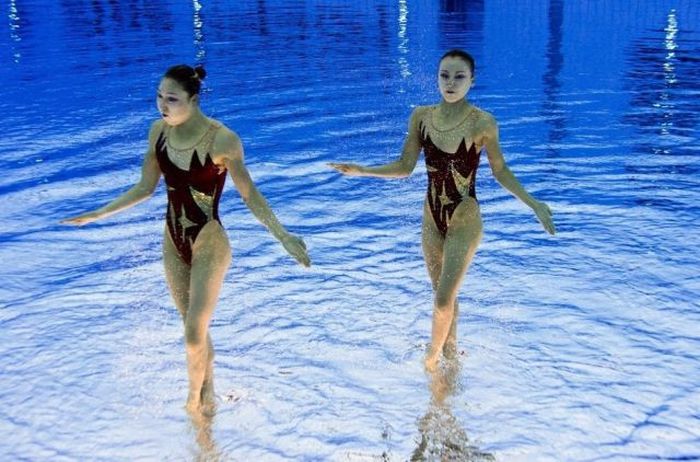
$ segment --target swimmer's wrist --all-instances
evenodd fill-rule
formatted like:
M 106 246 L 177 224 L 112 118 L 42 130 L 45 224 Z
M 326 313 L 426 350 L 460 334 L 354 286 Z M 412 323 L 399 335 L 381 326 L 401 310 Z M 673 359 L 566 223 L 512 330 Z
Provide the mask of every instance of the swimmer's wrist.
M 370 176 L 371 172 L 370 167 L 362 166 L 364 165 L 354 164 L 355 170 L 355 175 L 358 176 Z
M 278 241 L 282 243 L 284 243 L 293 237 L 291 233 L 290 233 L 286 230 L 282 229 L 278 236 L 276 236 Z

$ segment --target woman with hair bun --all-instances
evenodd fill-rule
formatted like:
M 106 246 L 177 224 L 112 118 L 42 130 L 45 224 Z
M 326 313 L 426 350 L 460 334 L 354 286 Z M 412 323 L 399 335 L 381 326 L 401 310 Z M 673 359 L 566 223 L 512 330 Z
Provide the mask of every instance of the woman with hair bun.
M 208 329 L 224 278 L 231 261 L 231 251 L 229 241 L 218 215 L 218 205 L 228 172 L 245 203 L 254 215 L 298 262 L 305 266 L 311 265 L 303 239 L 289 233 L 277 219 L 254 184 L 244 163 L 243 147 L 237 134 L 219 122 L 204 115 L 199 107 L 201 83 L 207 74 L 202 66 L 176 65 L 167 70 L 160 82 L 157 92 L 157 107 L 162 117 L 151 125 L 148 140 L 148 147 L 142 167 L 140 180 L 126 192 L 101 208 L 64 220 L 68 224 L 83 225 L 119 212 L 145 200 L 152 195 L 162 175 L 165 179 L 168 199 L 163 246 L 163 255 L 166 277 L 172 297 L 184 323 L 189 389 L 186 407 L 190 412 L 206 411 L 214 406 L 213 375 L 214 352 Z

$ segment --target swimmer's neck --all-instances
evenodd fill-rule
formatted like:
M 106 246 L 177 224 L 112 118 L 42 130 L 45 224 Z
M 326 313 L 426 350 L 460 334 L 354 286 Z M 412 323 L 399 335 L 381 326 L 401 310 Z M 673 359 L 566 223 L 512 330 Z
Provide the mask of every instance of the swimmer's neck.
M 196 108 L 188 119 L 182 123 L 171 128 L 171 131 L 176 134 L 178 139 L 183 140 L 201 136 L 203 128 L 208 126 L 209 121 L 207 117 L 203 114 L 199 108 Z
M 438 106 L 438 109 L 441 117 L 446 118 L 446 119 L 458 116 L 463 116 L 467 110 L 469 110 L 471 106 L 465 98 L 464 98 L 452 103 L 445 101 L 443 98 Z

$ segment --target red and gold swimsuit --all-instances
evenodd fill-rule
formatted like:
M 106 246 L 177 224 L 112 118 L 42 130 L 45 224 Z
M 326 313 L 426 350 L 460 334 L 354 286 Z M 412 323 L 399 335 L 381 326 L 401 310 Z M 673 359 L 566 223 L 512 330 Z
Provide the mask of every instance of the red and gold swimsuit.
M 475 179 L 481 152 L 476 150 L 475 142 L 468 149 L 464 137 L 459 145 L 456 152 L 450 153 L 440 150 L 431 139 L 426 126 L 421 120 L 419 125 L 421 145 L 424 151 L 426 165 L 428 176 L 428 185 L 427 198 L 432 217 L 442 236 L 446 236 L 450 220 L 456 208 L 464 199 L 464 194 L 476 199 L 475 184 Z
M 226 171 L 213 163 L 211 156 L 211 151 L 215 135 L 220 125 L 213 122 L 198 143 L 186 151 L 192 151 L 190 165 L 188 170 L 181 169 L 172 161 L 168 154 L 168 150 L 182 152 L 170 146 L 167 140 L 169 132 L 168 125 L 160 134 L 156 143 L 156 156 L 167 186 L 168 205 L 166 218 L 170 236 L 181 258 L 188 264 L 192 264 L 192 247 L 200 231 L 209 221 L 214 220 L 220 223 L 218 212 L 218 206 L 226 178 Z M 201 163 L 199 152 L 205 152 L 205 162 Z

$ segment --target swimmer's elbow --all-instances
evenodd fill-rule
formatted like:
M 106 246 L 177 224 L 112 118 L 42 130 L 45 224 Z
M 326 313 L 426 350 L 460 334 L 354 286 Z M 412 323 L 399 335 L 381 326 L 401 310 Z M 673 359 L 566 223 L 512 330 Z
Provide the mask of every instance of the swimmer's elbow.
M 504 165 L 503 165 L 496 167 L 492 167 L 492 172 L 494 177 L 498 182 L 502 184 L 503 182 L 507 180 L 508 177 L 510 172 L 508 168 Z
M 147 199 L 154 195 L 157 185 L 157 183 L 155 184 L 140 183 L 135 186 L 135 192 L 139 199 Z
M 249 194 L 242 194 L 241 192 L 240 196 L 245 205 L 249 208 L 253 205 L 252 204 L 251 198 Z
M 255 202 L 257 189 L 253 188 L 251 184 L 243 184 L 235 183 L 238 192 L 241 198 L 246 205 L 250 208 Z
M 413 162 L 400 161 L 399 169 L 396 172 L 396 178 L 406 178 L 410 176 L 413 172 L 416 164 Z

